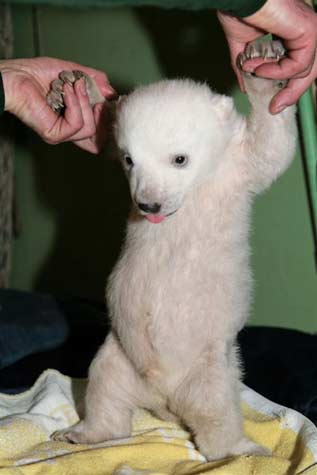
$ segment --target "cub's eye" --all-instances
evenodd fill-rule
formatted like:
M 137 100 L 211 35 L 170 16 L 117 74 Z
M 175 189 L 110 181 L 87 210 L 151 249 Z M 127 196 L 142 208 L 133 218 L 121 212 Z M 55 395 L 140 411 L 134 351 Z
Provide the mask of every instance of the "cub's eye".
M 132 159 L 130 155 L 126 154 L 124 154 L 123 158 L 125 165 L 129 166 L 127 167 L 132 167 L 134 164 Z
M 184 167 L 188 162 L 188 157 L 185 155 L 178 155 L 172 158 L 172 164 L 177 167 Z

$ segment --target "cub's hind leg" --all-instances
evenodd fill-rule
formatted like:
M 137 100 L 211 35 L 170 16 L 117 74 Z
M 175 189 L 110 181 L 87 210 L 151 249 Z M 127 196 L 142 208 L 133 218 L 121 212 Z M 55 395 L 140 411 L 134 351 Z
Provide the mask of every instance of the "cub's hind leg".
M 143 406 L 143 400 L 146 396 L 147 390 L 132 364 L 125 354 L 116 336 L 112 332 L 100 348 L 89 369 L 89 378 L 85 402 L 85 414 L 83 420 L 71 427 L 56 432 L 52 435 L 52 439 L 76 443 L 95 443 L 107 440 L 125 437 L 131 435 L 131 426 L 133 411 L 136 407 Z
M 193 434 L 195 442 L 200 452 L 209 460 L 215 460 L 234 455 L 249 454 L 267 454 L 267 450 L 246 437 L 243 430 L 243 420 L 240 406 L 239 383 L 240 374 L 238 361 L 236 355 L 236 347 L 229 344 L 219 342 L 200 356 L 195 362 L 185 378 L 170 399 L 172 409 L 185 423 L 190 429 Z

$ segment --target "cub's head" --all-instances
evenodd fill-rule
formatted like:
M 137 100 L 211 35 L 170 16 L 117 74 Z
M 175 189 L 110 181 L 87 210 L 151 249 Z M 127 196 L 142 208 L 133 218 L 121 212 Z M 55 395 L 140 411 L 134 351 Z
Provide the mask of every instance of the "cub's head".
M 175 213 L 182 205 L 186 197 L 194 187 L 216 171 L 232 134 L 233 110 L 232 100 L 212 92 L 207 85 L 188 80 L 166 80 L 147 86 L 141 87 L 122 99 L 118 105 L 115 129 L 116 142 L 119 148 L 122 164 L 129 181 L 132 199 L 139 212 L 152 223 L 159 223 L 166 217 Z

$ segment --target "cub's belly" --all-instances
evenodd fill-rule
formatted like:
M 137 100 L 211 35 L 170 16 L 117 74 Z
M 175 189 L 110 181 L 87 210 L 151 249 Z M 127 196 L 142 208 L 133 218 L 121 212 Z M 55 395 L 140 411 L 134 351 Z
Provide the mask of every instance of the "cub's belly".
M 139 254 L 124 252 L 110 277 L 107 290 L 108 304 L 113 326 L 117 332 L 124 347 L 132 360 L 173 361 L 190 358 L 204 346 L 218 339 L 226 340 L 234 338 L 243 325 L 248 315 L 250 288 L 250 277 L 247 253 L 234 253 L 229 245 L 226 252 L 218 250 L 212 256 L 201 252 L 189 259 L 184 248 L 182 254 L 176 251 L 167 258 L 158 254 L 151 249 L 143 249 Z

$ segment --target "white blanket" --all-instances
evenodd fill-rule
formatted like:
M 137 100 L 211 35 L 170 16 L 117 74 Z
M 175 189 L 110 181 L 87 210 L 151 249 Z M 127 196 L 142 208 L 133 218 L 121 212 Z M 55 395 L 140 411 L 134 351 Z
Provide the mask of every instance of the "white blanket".
M 233 475 L 317 475 L 317 429 L 310 421 L 296 411 L 282 407 L 269 401 L 245 386 L 241 385 L 241 394 L 246 432 L 251 438 L 272 450 L 272 456 L 245 456 L 231 458 L 221 461 L 207 463 L 202 455 L 198 452 L 190 439 L 190 435 L 182 428 L 173 423 L 165 422 L 155 418 L 145 411 L 138 411 L 134 414 L 133 433 L 130 438 L 93 445 L 74 445 L 50 440 L 50 433 L 75 423 L 78 419 L 75 402 L 82 400 L 86 384 L 84 380 L 73 380 L 53 370 L 47 370 L 40 377 L 32 388 L 27 392 L 14 396 L 0 394 L 0 475 L 76 475 L 125 475 L 148 474 L 196 475 L 200 474 Z

